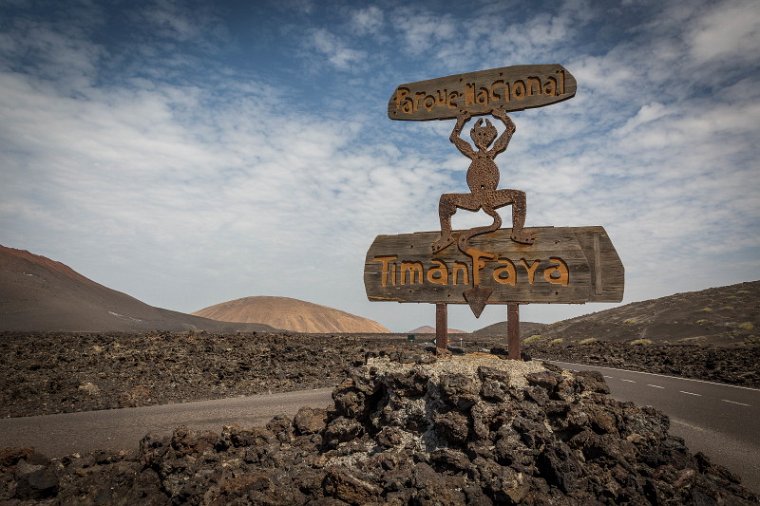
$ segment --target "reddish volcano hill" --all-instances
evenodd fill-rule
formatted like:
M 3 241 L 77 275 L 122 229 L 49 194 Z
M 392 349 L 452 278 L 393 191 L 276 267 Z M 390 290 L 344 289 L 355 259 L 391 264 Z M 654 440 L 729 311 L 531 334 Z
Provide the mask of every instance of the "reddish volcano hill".
M 431 326 L 421 326 L 406 332 L 409 334 L 436 334 L 436 329 Z M 462 330 L 454 328 L 448 328 L 447 331 L 448 334 L 469 334 L 469 332 Z
M 151 330 L 177 331 L 186 330 L 204 330 L 218 332 L 243 331 L 274 331 L 270 326 L 218 322 L 195 316 L 150 306 L 126 294 L 110 289 L 83 276 L 64 264 L 26 251 L 0 246 L 0 330 L 40 332 L 59 331 L 102 332 L 139 332 Z
M 282 329 L 306 333 L 390 333 L 388 329 L 375 321 L 332 308 L 292 298 L 269 296 L 252 296 L 225 302 L 196 311 L 194 315 L 231 322 L 254 322 L 267 324 Z

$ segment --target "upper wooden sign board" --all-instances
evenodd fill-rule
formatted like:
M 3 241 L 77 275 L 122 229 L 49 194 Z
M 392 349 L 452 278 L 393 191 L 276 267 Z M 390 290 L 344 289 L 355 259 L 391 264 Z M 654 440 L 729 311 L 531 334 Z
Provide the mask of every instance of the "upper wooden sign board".
M 364 280 L 369 300 L 425 303 L 472 304 L 472 296 L 481 296 L 483 304 L 619 302 L 623 299 L 624 270 L 620 259 L 603 227 L 541 227 L 524 229 L 536 237 L 532 245 L 518 244 L 510 239 L 511 228 L 472 238 L 465 253 L 454 244 L 434 254 L 430 246 L 439 236 L 439 232 L 422 232 L 398 235 L 381 235 L 376 238 L 366 255 Z
M 502 109 L 508 112 L 544 106 L 569 99 L 575 95 L 577 85 L 574 77 L 560 64 L 544 64 L 542 65 L 524 65 L 505 67 L 462 74 L 400 85 L 393 94 L 388 104 L 388 117 L 393 120 L 427 120 L 456 118 L 459 111 L 467 111 L 473 115 L 486 114 L 495 109 Z

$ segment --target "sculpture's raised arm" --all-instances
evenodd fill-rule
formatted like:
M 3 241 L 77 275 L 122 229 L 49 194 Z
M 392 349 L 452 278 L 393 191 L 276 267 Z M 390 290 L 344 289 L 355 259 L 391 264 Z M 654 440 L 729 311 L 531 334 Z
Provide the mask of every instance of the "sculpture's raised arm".
M 494 109 L 492 112 L 493 116 L 502 120 L 506 128 L 500 137 L 496 141 L 492 150 L 494 156 L 506 150 L 512 136 L 516 130 L 516 126 L 509 116 L 506 113 L 503 109 Z
M 461 111 L 457 117 L 457 121 L 450 136 L 450 141 L 457 147 L 460 152 L 472 160 L 475 155 L 471 145 L 460 137 L 461 131 L 465 122 L 472 116 L 468 111 Z

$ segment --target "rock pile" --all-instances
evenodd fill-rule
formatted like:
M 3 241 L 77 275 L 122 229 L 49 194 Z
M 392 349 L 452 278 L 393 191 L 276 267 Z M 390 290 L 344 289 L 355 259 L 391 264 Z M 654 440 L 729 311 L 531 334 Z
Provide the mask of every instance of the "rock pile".
M 700 454 L 692 455 L 679 438 L 668 435 L 668 418 L 654 410 L 612 400 L 602 376 L 592 372 L 571 373 L 537 363 L 510 362 L 484 353 L 438 359 L 431 355 L 410 356 L 397 353 L 373 358 L 353 370 L 333 392 L 333 410 L 302 408 L 292 420 L 283 416 L 272 419 L 265 428 L 225 427 L 221 434 L 177 428 L 171 437 L 146 436 L 133 454 L 97 453 L 49 461 L 30 450 L 6 450 L 0 456 L 0 501 L 35 501 L 47 498 L 74 504 L 369 504 L 758 504 L 758 498 L 742 487 L 732 474 Z

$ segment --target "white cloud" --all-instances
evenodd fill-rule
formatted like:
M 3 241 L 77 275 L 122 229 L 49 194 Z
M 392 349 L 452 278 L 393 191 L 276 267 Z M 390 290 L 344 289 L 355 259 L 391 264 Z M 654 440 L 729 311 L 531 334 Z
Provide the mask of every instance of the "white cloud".
M 452 39 L 458 35 L 455 23 L 449 16 L 428 11 L 423 8 L 400 8 L 393 11 L 391 23 L 395 28 L 399 30 L 403 38 L 402 51 L 414 55 L 418 55 L 425 52 L 433 46 Z
M 760 51 L 760 8 L 755 0 L 732 0 L 705 8 L 704 14 L 697 19 L 693 27 L 687 32 L 687 39 L 690 45 L 690 52 L 696 64 L 702 64 L 719 58 L 728 59 L 734 64 L 747 62 L 751 64 L 756 62 L 758 51 Z
M 370 5 L 368 7 L 354 11 L 351 15 L 350 23 L 352 31 L 360 35 L 369 34 L 377 34 L 383 28 L 384 22 L 384 14 L 382 10 L 376 6 Z
M 336 35 L 325 29 L 316 29 L 312 34 L 310 42 L 313 47 L 321 54 L 327 57 L 327 61 L 339 70 L 355 70 L 357 65 L 362 64 L 366 56 L 364 52 L 350 48 L 343 43 Z
M 503 186 L 527 191 L 529 226 L 605 225 L 626 265 L 628 301 L 744 280 L 757 268 L 760 231 L 760 180 L 756 178 L 760 92 L 755 89 L 757 65 L 737 54 L 734 43 L 714 42 L 720 33 L 743 33 L 738 51 L 755 44 L 754 9 L 732 1 L 703 10 L 668 3 L 611 45 L 586 47 L 586 24 L 600 14 L 590 7 L 579 14 L 566 3 L 554 10 L 527 9 L 519 20 L 502 5 L 484 5 L 466 16 L 436 12 L 426 7 L 389 11 L 370 6 L 356 12 L 342 31 L 316 16 L 293 44 L 322 54 L 316 76 L 351 70 L 326 83 L 334 89 L 299 94 L 267 75 L 221 65 L 203 68 L 189 80 L 175 70 L 197 61 L 179 49 L 170 73 L 158 62 L 166 49 L 140 37 L 140 54 L 154 54 L 141 69 L 101 83 L 103 64 L 113 57 L 110 48 L 94 43 L 86 32 L 38 22 L 15 23 L 0 39 L 0 241 L 59 259 L 98 281 L 158 305 L 186 311 L 248 294 L 274 294 L 298 297 L 372 317 L 399 331 L 434 320 L 431 306 L 367 303 L 361 280 L 365 252 L 375 235 L 437 229 L 437 199 L 442 192 L 466 191 L 465 174 L 468 163 L 447 141 L 452 122 L 408 124 L 385 121 L 382 110 L 386 96 L 366 99 L 359 112 L 351 94 L 368 86 L 392 90 L 395 76 L 434 77 L 442 69 L 464 71 L 508 64 L 559 61 L 579 79 L 578 97 L 558 105 L 512 114 L 518 128 L 507 152 L 497 158 Z M 151 16 L 175 41 L 190 38 L 202 45 L 208 34 L 200 21 L 174 4 L 158 3 Z M 451 311 L 451 326 L 473 328 L 504 318 L 503 308 L 489 308 L 479 322 L 460 307 Z M 528 306 L 524 317 L 548 320 L 601 307 Z M 455 216 L 454 225 L 469 226 L 490 221 L 486 215 L 461 212 Z M 741 74 L 720 73 L 734 62 L 742 62 Z M 373 40 L 373 59 L 367 58 L 367 39 Z M 280 63 L 301 71 L 295 58 Z M 374 35 L 360 41 L 347 32 Z M 35 37 L 19 37 L 22 28 Z M 510 209 L 501 212 L 508 223 Z

